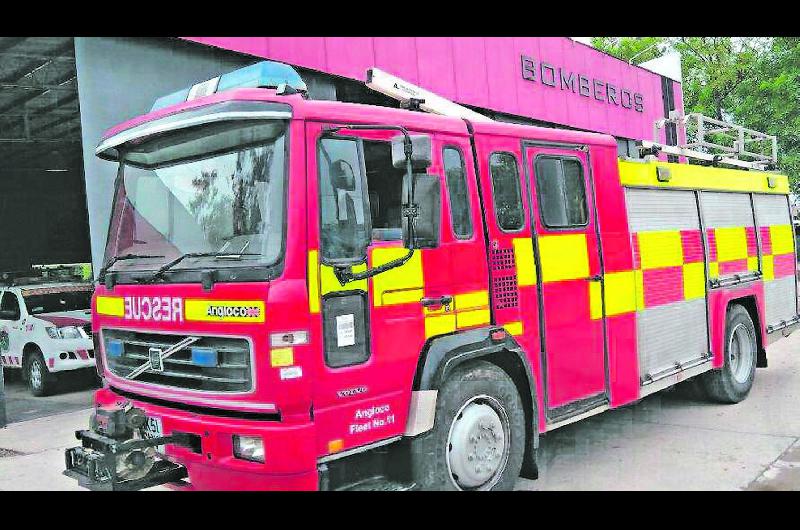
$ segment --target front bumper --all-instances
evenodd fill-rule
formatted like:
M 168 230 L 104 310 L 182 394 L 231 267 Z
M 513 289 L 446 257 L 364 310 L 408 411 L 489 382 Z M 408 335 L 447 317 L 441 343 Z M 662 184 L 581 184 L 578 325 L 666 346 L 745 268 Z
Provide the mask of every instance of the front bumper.
M 160 417 L 164 436 L 183 433 L 194 435 L 200 440 L 199 447 L 186 447 L 166 444 L 165 449 L 165 458 L 186 468 L 191 489 L 206 490 L 314 490 L 318 488 L 314 424 L 310 422 L 293 424 L 278 421 L 205 414 L 157 405 L 120 396 L 107 387 L 96 392 L 97 405 L 114 405 L 130 401 L 134 406 L 143 410 L 147 416 Z M 233 434 L 256 436 L 261 436 L 264 442 L 265 462 L 259 463 L 242 460 L 233 456 Z

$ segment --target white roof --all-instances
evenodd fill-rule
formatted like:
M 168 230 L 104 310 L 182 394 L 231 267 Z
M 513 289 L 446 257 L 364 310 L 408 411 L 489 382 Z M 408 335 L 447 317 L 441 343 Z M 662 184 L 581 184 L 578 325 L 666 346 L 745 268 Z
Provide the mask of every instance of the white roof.
M 87 290 L 92 288 L 92 284 L 83 282 L 54 282 L 50 283 L 36 283 L 20 285 L 16 285 L 9 287 L 5 287 L 5 289 L 15 291 L 44 289 L 49 290 L 72 288 L 72 290 Z

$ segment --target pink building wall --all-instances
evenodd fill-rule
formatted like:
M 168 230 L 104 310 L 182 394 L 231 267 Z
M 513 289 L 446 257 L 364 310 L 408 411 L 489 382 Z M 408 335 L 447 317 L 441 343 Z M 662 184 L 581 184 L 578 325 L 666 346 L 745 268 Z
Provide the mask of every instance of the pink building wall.
M 375 66 L 459 103 L 530 118 L 635 139 L 652 139 L 654 121 L 664 117 L 661 76 L 639 67 L 633 66 L 569 38 L 555 37 L 186 37 L 187 40 L 363 81 L 367 68 Z M 674 82 L 676 109 L 682 112 L 681 85 Z M 533 79 L 524 79 L 523 55 L 528 58 L 526 76 Z M 634 105 L 634 97 L 642 104 Z

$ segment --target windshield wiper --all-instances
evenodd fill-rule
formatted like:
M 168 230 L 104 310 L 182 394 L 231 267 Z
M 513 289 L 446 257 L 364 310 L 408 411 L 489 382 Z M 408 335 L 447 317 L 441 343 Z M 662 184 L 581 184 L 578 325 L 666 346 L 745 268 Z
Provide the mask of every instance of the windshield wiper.
M 119 261 L 122 261 L 134 259 L 157 258 L 163 258 L 163 255 L 156 255 L 134 254 L 131 253 L 127 254 L 114 256 L 108 260 L 98 272 L 98 280 L 102 281 L 105 275 L 109 268 Z
M 260 254 L 250 253 L 211 252 L 194 252 L 190 253 L 185 253 L 171 261 L 165 264 L 143 282 L 149 283 L 154 281 L 161 277 L 164 273 L 187 258 L 207 257 L 211 257 L 227 259 L 241 259 L 241 257 L 246 255 L 251 256 L 256 256 Z

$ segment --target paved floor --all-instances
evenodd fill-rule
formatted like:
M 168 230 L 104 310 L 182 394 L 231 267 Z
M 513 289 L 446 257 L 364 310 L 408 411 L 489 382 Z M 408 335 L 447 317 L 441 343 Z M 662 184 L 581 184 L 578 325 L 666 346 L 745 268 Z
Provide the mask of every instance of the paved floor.
M 800 332 L 771 346 L 768 351 L 769 368 L 757 370 L 754 386 L 747 399 L 737 405 L 720 405 L 695 400 L 678 390 L 664 392 L 650 396 L 635 405 L 610 411 L 549 433 L 542 438 L 539 458 L 540 478 L 535 481 L 519 479 L 517 490 L 594 490 L 603 489 L 626 490 L 661 490 L 800 489 Z
M 611 411 L 552 432 L 543 437 L 540 452 L 540 479 L 535 481 L 519 479 L 517 490 L 668 490 L 800 489 L 800 337 L 799 333 L 769 348 L 769 369 L 758 369 L 753 390 L 745 401 L 736 405 L 719 405 L 696 401 L 678 391 L 664 392 L 648 397 L 635 405 Z M 90 409 L 79 410 L 10 424 L 6 429 L 0 429 L 0 490 L 54 490 L 79 489 L 74 481 L 62 476 L 64 448 L 75 445 L 74 430 L 87 427 Z M 90 402 L 90 391 L 61 394 L 69 403 L 60 406 L 79 406 L 81 398 Z
M 96 388 L 90 371 L 83 370 L 82 373 L 66 373 L 62 375 L 55 390 L 50 396 L 40 397 L 33 397 L 21 377 L 20 371 L 15 369 L 6 369 L 5 374 L 6 414 L 9 423 L 29 420 L 88 408 L 93 406 L 93 395 Z

